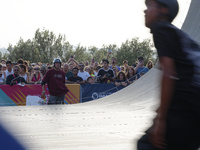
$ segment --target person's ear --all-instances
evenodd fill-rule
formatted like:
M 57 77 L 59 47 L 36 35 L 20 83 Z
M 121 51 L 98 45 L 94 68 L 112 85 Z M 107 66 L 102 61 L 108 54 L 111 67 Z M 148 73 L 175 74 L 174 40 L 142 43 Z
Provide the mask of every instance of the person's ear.
M 167 15 L 169 14 L 169 9 L 165 7 L 161 7 L 160 10 L 161 13 Z

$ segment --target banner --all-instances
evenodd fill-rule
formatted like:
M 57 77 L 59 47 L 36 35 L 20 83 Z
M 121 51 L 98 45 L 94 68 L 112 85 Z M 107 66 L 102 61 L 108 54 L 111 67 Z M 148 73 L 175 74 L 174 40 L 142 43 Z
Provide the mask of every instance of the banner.
M 40 96 L 42 91 L 42 85 L 28 84 L 24 86 L 16 85 L 11 86 L 9 85 L 0 85 L 0 106 L 25 106 L 26 104 L 26 98 L 28 95 L 33 96 Z M 68 86 L 69 91 L 65 96 L 65 102 L 66 104 L 70 104 L 79 103 L 80 101 L 80 85 L 78 84 L 66 84 L 67 88 Z M 46 90 L 46 94 L 47 98 L 49 97 L 49 93 L 48 91 L 47 84 L 45 88 Z
M 87 84 L 81 85 L 82 97 L 82 102 L 85 102 L 98 99 L 112 94 L 122 89 L 123 88 L 125 87 L 121 86 L 115 86 L 115 84 L 110 83 L 108 84 Z

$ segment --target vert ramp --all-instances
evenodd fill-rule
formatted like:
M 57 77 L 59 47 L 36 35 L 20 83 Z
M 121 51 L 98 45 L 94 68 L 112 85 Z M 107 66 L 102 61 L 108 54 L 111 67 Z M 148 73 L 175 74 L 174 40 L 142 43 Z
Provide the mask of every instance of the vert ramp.
M 142 78 L 126 88 L 112 95 L 98 100 L 80 104 L 68 105 L 47 106 L 5 107 L 0 107 L 0 120 L 2 125 L 15 137 L 25 145 L 26 149 L 31 150 L 39 149 L 40 150 L 98 150 L 131 150 L 136 149 L 136 144 L 137 140 L 143 133 L 146 128 L 151 125 L 151 120 L 155 115 L 154 111 L 157 107 L 159 99 L 160 78 L 161 72 L 158 67 L 154 67 L 145 75 Z M 200 14 L 199 5 L 199 0 L 192 0 L 188 14 L 182 28 L 197 40 L 198 40 L 199 12 Z M 196 32 L 189 28 L 190 23 L 192 28 L 194 28 Z M 194 17 L 194 12 L 197 17 Z

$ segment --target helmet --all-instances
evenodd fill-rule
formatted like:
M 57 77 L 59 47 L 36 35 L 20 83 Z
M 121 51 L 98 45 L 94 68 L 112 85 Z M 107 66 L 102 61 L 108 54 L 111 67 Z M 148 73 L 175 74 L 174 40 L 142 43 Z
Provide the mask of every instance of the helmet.
M 168 13 L 170 21 L 172 22 L 174 18 L 175 18 L 178 13 L 179 9 L 179 5 L 177 1 L 178 0 L 153 0 L 155 1 L 160 5 L 165 7 L 169 9 L 169 15 Z M 148 0 L 145 0 L 146 3 Z
M 53 64 L 55 67 L 55 63 L 60 63 L 60 66 L 62 62 L 61 61 L 59 58 L 55 58 L 57 59 L 54 59 Z

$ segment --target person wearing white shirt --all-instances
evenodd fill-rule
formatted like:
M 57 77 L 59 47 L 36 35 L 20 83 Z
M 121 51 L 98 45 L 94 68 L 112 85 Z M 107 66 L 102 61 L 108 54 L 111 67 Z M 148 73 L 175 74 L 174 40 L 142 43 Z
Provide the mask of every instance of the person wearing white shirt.
M 7 78 L 8 75 L 15 73 L 13 71 L 13 66 L 11 61 L 8 61 L 6 62 L 7 70 L 5 70 L 5 74 Z
M 90 75 L 88 72 L 84 71 L 84 64 L 83 63 L 79 63 L 79 69 L 78 76 L 80 77 L 85 81 L 87 81 L 87 78 L 91 76 Z

